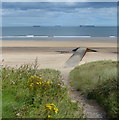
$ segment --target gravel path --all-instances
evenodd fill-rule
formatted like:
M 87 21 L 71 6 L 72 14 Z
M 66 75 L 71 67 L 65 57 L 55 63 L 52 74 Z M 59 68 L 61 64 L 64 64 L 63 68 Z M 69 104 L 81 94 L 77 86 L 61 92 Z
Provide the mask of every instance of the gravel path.
M 70 73 L 71 69 L 62 69 L 61 72 L 63 79 L 65 80 L 64 83 L 68 86 L 69 90 L 69 95 L 73 101 L 75 101 L 79 102 L 79 107 L 82 107 L 85 115 L 86 115 L 87 118 L 106 118 L 106 113 L 103 109 L 103 108 L 98 105 L 95 100 L 89 100 L 82 96 L 80 92 L 76 90 L 69 85 L 69 79 L 68 81 L 69 71 Z

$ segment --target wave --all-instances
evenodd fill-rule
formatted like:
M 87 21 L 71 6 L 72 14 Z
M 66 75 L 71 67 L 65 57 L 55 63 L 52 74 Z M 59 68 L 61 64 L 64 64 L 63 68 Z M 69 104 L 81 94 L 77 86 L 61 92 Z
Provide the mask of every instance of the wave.
M 95 37 L 93 36 L 87 36 L 89 35 L 83 36 L 58 36 L 46 35 L 48 36 L 44 35 L 40 36 L 32 35 L 26 35 L 22 36 L 21 35 L 17 36 L 0 36 L 0 39 L 11 38 L 86 38 Z M 107 37 L 111 38 L 116 38 L 116 36 L 110 35 L 110 36 Z
M 47 36 L 38 36 L 30 35 L 26 35 L 24 36 L 0 36 L 0 38 L 28 38 L 41 37 L 49 37 Z
M 52 36 L 55 37 L 92 37 L 90 36 Z
M 47 35 L 43 36 L 40 36 L 30 35 L 27 35 L 23 36 L 0 36 L 0 38 L 33 38 L 37 37 L 35 38 L 40 37 L 92 37 L 90 36 L 54 36 L 50 35 L 46 36 Z
M 114 38 L 117 36 L 111 36 L 113 35 L 109 36 L 109 37 Z

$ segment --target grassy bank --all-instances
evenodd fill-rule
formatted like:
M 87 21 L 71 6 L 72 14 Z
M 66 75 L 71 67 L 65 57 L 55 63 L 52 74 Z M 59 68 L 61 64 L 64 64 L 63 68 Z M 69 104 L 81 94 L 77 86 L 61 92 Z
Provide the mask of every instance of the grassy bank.
M 117 87 L 117 62 L 111 61 L 96 61 L 98 62 L 93 62 L 85 64 L 75 68 L 75 69 L 70 72 L 70 75 L 71 85 L 73 85 L 76 89 L 81 91 L 83 95 L 90 99 L 96 99 L 98 103 L 104 107 L 107 112 L 108 116 L 109 117 L 114 118 L 119 117 L 118 114 L 119 106 L 117 100 L 117 94 L 119 94 L 119 91 Z
M 33 67 L 28 65 L 23 65 L 17 69 L 6 67 L 2 68 L 2 96 L 3 104 L 2 108 L 3 110 L 2 117 L 5 118 L 82 118 L 82 109 L 78 107 L 77 108 L 77 103 L 72 103 L 67 94 L 67 89 L 62 82 L 62 79 L 59 71 L 54 70 L 50 69 L 37 69 L 37 65 Z

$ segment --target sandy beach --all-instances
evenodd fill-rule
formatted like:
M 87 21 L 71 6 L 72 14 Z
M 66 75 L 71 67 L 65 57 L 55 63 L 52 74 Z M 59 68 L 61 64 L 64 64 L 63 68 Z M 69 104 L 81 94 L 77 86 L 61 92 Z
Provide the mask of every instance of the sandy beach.
M 93 37 L 91 41 L 91 39 L 87 39 L 86 41 L 86 39 L 74 40 L 58 41 L 52 40 L 54 41 L 2 41 L 2 47 L 66 47 L 64 48 L 71 47 L 117 47 L 117 41 L 116 39 L 112 39 L 106 40 L 108 39 L 104 40 L 105 39 L 99 40 L 95 40 Z M 1 47 L 1 42 L 0 45 Z
M 1 92 L 2 100 L 0 112 L 2 118 L 44 118 L 48 119 L 53 118 L 77 118 L 82 119 L 89 118 L 100 118 L 105 119 L 118 117 L 117 104 L 117 95 L 118 90 L 116 86 L 117 82 L 117 71 L 116 67 L 118 60 L 118 54 L 119 56 L 117 40 L 118 39 L 117 10 L 118 6 L 116 2 L 97 2 L 93 0 L 95 2 L 90 2 L 87 0 L 82 0 L 82 2 L 75 0 L 66 0 L 60 2 L 56 0 L 48 0 L 43 2 L 32 0 L 3 0 L 1 10 L 2 14 L 1 15 L 2 21 L 0 25 L 1 32 L 0 37 L 0 61 L 2 81 L 1 82 Z
M 71 50 L 74 48 L 79 47 L 85 47 L 97 50 L 97 52 L 87 52 L 80 63 L 81 64 L 82 64 L 93 61 L 100 60 L 117 60 L 117 44 L 116 40 L 114 41 L 93 41 L 83 41 L 79 40 L 81 41 L 2 41 L 2 62 L 4 62 L 0 64 L 2 64 L 14 67 L 17 66 L 17 67 L 21 65 L 22 64 L 33 64 L 36 58 L 38 59 L 39 68 L 51 68 L 60 70 L 63 69 L 70 69 L 64 67 L 65 62 L 69 59 L 69 57 L 73 54 Z

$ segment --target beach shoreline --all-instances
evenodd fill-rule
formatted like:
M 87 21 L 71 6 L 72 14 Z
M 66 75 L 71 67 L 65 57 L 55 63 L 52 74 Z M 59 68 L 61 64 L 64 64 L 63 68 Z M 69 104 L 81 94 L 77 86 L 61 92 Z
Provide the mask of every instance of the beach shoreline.
M 3 40 L 1 44 L 0 42 L 0 46 L 5 47 L 66 47 L 64 48 L 73 47 L 117 47 L 117 41 L 116 39 L 106 40 L 108 39 L 104 40 L 94 40 L 94 38 L 91 40 L 88 39 L 86 40 L 87 39 L 83 40 L 84 39 L 76 40 L 68 40 L 64 41 L 66 40 L 62 41 L 63 40 L 59 41 L 61 40 L 55 41 L 57 40 L 49 41 L 21 41 L 13 40 L 5 41 Z
M 93 40 L 91 41 L 87 40 L 83 41 L 84 40 L 80 41 L 2 41 L 2 49 L 1 47 L 2 53 L 2 59 L 3 63 L 0 64 L 11 66 L 13 67 L 15 66 L 19 66 L 23 64 L 33 64 L 36 58 L 38 59 L 38 64 L 40 64 L 39 68 L 49 68 L 61 70 L 62 69 L 67 69 L 63 67 L 65 63 L 70 57 L 73 53 L 72 50 L 77 47 L 84 47 L 93 49 L 97 51 L 98 52 L 87 52 L 85 56 L 83 58 L 79 65 L 82 64 L 93 61 L 102 60 L 117 60 L 117 41 L 106 41 L 108 40 L 102 41 Z

